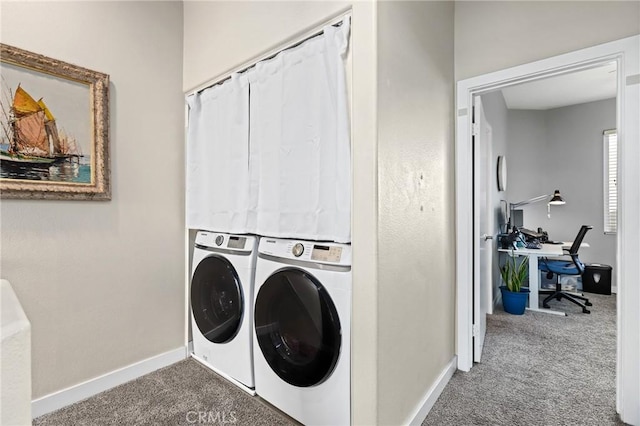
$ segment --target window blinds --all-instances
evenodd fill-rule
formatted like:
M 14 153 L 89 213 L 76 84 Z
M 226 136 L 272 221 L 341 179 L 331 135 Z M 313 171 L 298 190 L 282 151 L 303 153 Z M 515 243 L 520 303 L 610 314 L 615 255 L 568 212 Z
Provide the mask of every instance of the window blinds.
M 618 203 L 617 188 L 617 160 L 618 156 L 617 149 L 617 130 L 609 130 L 604 132 L 604 210 L 604 232 L 610 234 L 617 233 L 617 207 Z

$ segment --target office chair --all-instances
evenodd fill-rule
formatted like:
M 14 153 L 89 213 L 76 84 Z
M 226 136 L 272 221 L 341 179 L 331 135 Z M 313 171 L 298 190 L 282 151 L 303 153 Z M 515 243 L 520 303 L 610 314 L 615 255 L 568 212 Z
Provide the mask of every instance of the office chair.
M 584 273 L 585 267 L 578 257 L 578 251 L 585 235 L 593 227 L 588 225 L 582 225 L 572 245 L 568 250 L 568 254 L 571 258 L 571 261 L 560 260 L 540 259 L 539 266 L 539 270 L 547 272 L 549 274 L 556 274 L 556 290 L 543 300 L 543 307 L 549 309 L 548 302 L 554 298 L 559 301 L 564 298 L 581 307 L 583 313 L 591 313 L 586 307 L 592 305 L 586 297 L 572 293 L 562 291 L 560 281 L 560 275 L 580 276 Z

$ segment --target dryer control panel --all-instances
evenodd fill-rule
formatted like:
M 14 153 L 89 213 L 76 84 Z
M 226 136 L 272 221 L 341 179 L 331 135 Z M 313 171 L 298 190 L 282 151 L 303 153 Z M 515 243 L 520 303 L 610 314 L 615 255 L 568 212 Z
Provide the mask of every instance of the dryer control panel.
M 330 246 L 326 245 L 314 244 L 313 249 L 311 255 L 311 259 L 313 260 L 326 262 L 339 263 L 342 255 L 342 247 L 336 246 Z
M 310 262 L 318 264 L 349 266 L 351 265 L 351 245 L 331 242 L 319 242 L 299 240 L 290 240 L 264 237 L 260 240 L 259 249 L 259 253 L 271 256 L 288 259 Z

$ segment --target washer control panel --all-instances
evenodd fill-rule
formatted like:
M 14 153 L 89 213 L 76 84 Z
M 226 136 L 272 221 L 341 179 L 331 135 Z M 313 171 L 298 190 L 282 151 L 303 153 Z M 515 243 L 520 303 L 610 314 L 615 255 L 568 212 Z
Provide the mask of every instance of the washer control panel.
M 249 252 L 255 249 L 255 245 L 257 237 L 248 235 L 235 235 L 203 231 L 199 231 L 196 236 L 195 244 L 200 247 L 212 249 L 223 249 L 235 251 Z

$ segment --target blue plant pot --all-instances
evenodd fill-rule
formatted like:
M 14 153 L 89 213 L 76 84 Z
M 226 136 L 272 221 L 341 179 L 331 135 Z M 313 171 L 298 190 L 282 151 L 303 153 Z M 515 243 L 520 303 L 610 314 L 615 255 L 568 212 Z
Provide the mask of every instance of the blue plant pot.
M 529 289 L 521 289 L 520 292 L 513 292 L 508 290 L 506 286 L 501 286 L 500 289 L 501 290 L 503 307 L 506 312 L 517 315 L 521 315 L 524 314 L 529 294 Z

